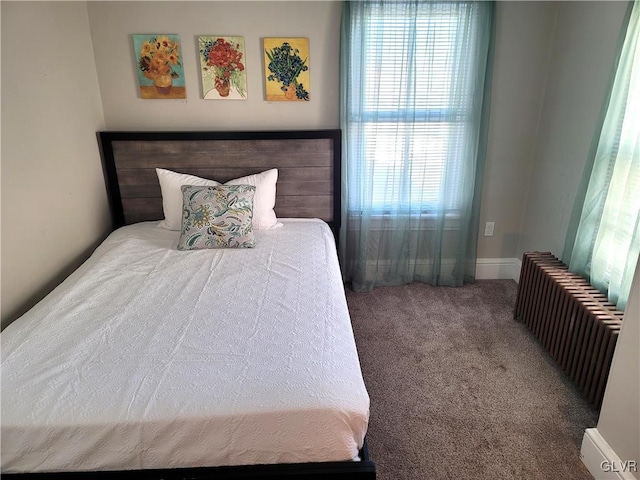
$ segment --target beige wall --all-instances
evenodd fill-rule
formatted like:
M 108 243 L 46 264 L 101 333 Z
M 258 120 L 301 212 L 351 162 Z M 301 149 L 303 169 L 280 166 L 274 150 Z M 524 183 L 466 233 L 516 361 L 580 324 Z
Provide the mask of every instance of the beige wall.
M 530 174 L 533 167 L 533 156 L 539 121 L 541 105 L 548 71 L 558 5 L 554 2 L 497 2 L 496 17 L 496 37 L 490 124 L 480 217 L 480 230 L 478 242 L 478 258 L 512 258 L 516 255 Z M 495 221 L 494 237 L 483 237 L 485 221 Z
M 1 304 L 3 326 L 31 306 L 72 271 L 108 230 L 110 223 L 100 159 L 95 133 L 104 127 L 103 115 L 91 45 L 86 4 L 79 2 L 56 3 L 42 2 L 1 2 L 2 116 L 2 243 L 2 300 Z
M 574 201 L 603 104 L 614 66 L 615 54 L 626 8 L 628 2 L 614 1 L 608 2 L 586 1 L 582 2 L 560 2 L 551 60 L 545 92 L 531 175 L 525 188 L 529 191 L 524 212 L 518 249 L 518 258 L 525 251 L 537 250 L 550 251 L 556 255 L 561 256 Z
M 636 269 L 631 293 L 625 314 L 621 331 L 616 348 L 597 427 L 599 433 L 622 461 L 634 460 L 640 469 L 640 262 Z M 635 471 L 635 477 L 640 479 L 640 472 Z
M 107 129 L 215 130 L 258 129 L 335 128 L 339 126 L 338 99 L 339 38 L 341 11 L 341 2 L 328 1 L 310 2 L 88 2 L 89 19 Z M 187 100 L 144 100 L 139 98 L 131 35 L 136 33 L 168 33 L 180 35 L 187 92 Z M 196 35 L 225 35 L 244 36 L 248 82 L 248 100 L 223 101 L 202 99 Z M 310 47 L 310 102 L 265 102 L 263 90 L 263 68 L 261 38 L 272 36 L 308 37 Z

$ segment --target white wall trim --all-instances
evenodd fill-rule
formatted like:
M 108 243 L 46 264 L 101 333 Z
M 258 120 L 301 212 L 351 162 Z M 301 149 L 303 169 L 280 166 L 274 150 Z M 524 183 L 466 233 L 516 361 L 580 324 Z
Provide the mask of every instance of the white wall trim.
M 633 471 L 637 474 L 640 469 L 640 465 L 624 463 L 601 435 L 596 428 L 586 429 L 583 439 L 580 456 L 582 461 L 596 480 L 638 480 Z
M 521 265 L 521 260 L 517 258 L 478 258 L 476 262 L 476 279 L 480 280 L 493 279 L 511 279 L 518 282 L 519 280 Z

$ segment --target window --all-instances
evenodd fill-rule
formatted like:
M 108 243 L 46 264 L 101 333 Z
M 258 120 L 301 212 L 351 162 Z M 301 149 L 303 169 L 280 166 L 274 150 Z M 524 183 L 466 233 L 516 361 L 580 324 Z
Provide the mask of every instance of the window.
M 485 92 L 494 2 L 373 0 L 345 2 L 343 12 L 341 58 L 341 124 L 343 132 L 343 195 L 346 212 L 340 246 L 344 277 L 356 291 L 370 290 L 376 286 L 422 281 L 439 285 L 459 285 L 474 278 L 480 190 L 485 153 L 488 98 Z
M 363 16 L 352 22 L 352 37 L 361 39 L 350 46 L 350 93 L 347 99 L 349 144 L 353 149 L 349 158 L 360 157 L 359 171 L 351 176 L 348 203 L 357 210 L 362 203 L 376 210 L 401 209 L 411 211 L 429 211 L 442 208 L 451 214 L 466 206 L 468 195 L 464 190 L 475 173 L 469 170 L 470 158 L 475 159 L 487 50 L 483 25 L 485 19 L 483 2 L 420 3 L 357 3 L 352 8 L 363 9 Z
M 568 253 L 570 270 L 589 278 L 591 284 L 607 294 L 610 301 L 616 304 L 619 310 L 625 310 L 640 250 L 640 2 L 635 1 L 631 6 L 629 21 L 602 127 L 596 134 L 598 143 L 577 229 L 574 239 L 570 230 L 567 240 L 572 249 Z

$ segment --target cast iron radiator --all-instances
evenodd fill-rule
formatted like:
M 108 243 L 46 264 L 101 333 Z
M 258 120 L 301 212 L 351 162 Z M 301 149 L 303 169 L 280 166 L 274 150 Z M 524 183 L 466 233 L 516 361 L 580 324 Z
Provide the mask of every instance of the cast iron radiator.
M 523 257 L 514 313 L 514 317 L 526 325 L 596 409 L 600 408 L 618 335 L 622 322 L 623 312 L 615 310 L 615 305 L 608 302 L 606 296 L 592 286 L 579 275 L 568 272 L 567 266 L 549 252 L 526 252 Z

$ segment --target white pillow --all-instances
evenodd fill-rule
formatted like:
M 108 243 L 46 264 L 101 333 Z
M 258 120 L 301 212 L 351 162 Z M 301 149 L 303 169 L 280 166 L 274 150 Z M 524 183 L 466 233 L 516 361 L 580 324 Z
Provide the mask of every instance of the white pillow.
M 170 230 L 181 230 L 182 221 L 183 197 L 180 186 L 184 185 L 205 186 L 217 186 L 222 185 L 218 182 L 191 175 L 178 173 L 168 170 L 156 168 L 162 195 L 164 218 L 157 226 Z
M 210 186 L 218 186 L 222 183 L 191 175 L 179 173 L 164 169 L 156 168 L 162 194 L 164 218 L 157 226 L 170 230 L 181 230 L 182 222 L 182 206 L 183 201 L 181 189 L 181 185 Z M 254 229 L 265 230 L 275 228 L 283 225 L 278 222 L 274 211 L 278 173 L 277 169 L 272 169 L 261 173 L 235 179 L 229 181 L 224 185 L 251 185 L 256 187 L 254 198 L 253 218 L 252 222 Z
M 251 185 L 256 187 L 253 202 L 253 219 L 252 223 L 254 228 L 260 230 L 266 230 L 282 226 L 277 220 L 274 210 L 276 198 L 276 185 L 278 177 L 278 169 L 271 169 L 260 173 L 239 178 L 228 181 L 223 185 Z

